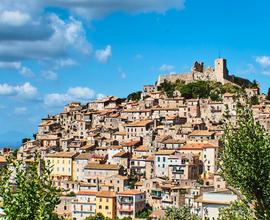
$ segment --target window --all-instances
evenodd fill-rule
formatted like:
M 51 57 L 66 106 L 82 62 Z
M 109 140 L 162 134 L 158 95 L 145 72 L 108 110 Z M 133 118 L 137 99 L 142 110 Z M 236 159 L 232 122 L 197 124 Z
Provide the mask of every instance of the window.
M 158 162 L 160 162 L 160 157 L 157 158 Z
M 105 209 L 108 210 L 109 208 L 109 206 L 105 206 Z
M 99 209 L 102 209 L 102 207 L 103 206 L 99 205 Z

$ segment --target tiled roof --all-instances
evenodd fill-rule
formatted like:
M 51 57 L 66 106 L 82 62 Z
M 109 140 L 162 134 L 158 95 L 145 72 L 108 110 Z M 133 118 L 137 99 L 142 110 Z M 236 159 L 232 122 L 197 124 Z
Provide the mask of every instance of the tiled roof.
M 95 191 L 80 191 L 76 193 L 78 194 L 76 195 L 95 195 L 98 193 Z
M 96 193 L 96 196 L 99 197 L 111 198 L 116 197 L 116 193 L 112 191 L 100 191 Z
M 177 151 L 173 150 L 158 150 L 158 151 L 154 153 L 157 155 L 171 155 L 175 153 Z
M 207 130 L 195 130 L 189 135 L 192 136 L 210 136 L 214 134 L 214 132 L 211 132 Z
M 131 189 L 126 191 L 120 192 L 119 191 L 118 195 L 135 195 L 142 194 L 144 193 L 140 191 L 135 189 Z
M 48 154 L 46 156 L 47 158 L 50 157 L 66 158 L 72 158 L 78 155 L 78 153 L 76 152 L 58 152 L 54 153 Z
M 217 148 L 219 147 L 215 145 L 210 143 L 192 143 L 190 144 L 185 145 L 179 149 L 182 150 L 201 150 L 205 148 Z
M 136 151 L 149 151 L 149 147 L 142 145 L 141 145 L 134 150 Z
M 119 168 L 119 166 L 114 164 L 102 164 L 92 163 L 88 163 L 85 167 L 85 169 L 90 169 L 105 170 L 118 170 Z
M 152 120 L 141 120 L 143 121 L 138 121 L 132 122 L 124 126 L 129 127 L 142 127 L 146 126 L 151 123 L 152 123 Z

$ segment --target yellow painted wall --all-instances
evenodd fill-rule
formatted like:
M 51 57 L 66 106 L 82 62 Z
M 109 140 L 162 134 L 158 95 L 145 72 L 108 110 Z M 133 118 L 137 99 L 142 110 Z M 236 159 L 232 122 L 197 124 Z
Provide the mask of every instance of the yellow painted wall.
M 116 216 L 116 198 L 97 197 L 96 200 L 96 213 L 101 213 L 106 217 L 113 218 L 113 220 Z M 106 205 L 109 208 L 107 209 L 106 210 Z
M 51 175 L 54 176 L 68 176 L 72 177 L 73 171 L 73 165 L 72 158 L 49 157 L 44 159 L 47 165 L 50 161 L 50 166 L 53 166 Z

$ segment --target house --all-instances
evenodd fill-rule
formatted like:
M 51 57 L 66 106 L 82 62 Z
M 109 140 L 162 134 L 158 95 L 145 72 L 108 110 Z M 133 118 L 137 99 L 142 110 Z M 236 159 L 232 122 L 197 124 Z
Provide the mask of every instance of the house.
M 89 163 L 85 166 L 84 171 L 85 171 L 84 178 L 84 179 L 86 182 L 95 183 L 107 177 L 109 177 L 120 174 L 120 170 L 121 170 L 119 166 L 114 164 L 101 164 L 93 163 Z
M 79 153 L 74 159 L 74 165 L 73 174 L 74 180 L 81 181 L 84 179 L 84 168 L 88 163 L 91 159 L 93 155 L 94 154 L 88 153 Z
M 72 219 L 80 220 L 84 220 L 85 218 L 96 214 L 96 196 L 97 192 L 93 191 L 79 191 L 76 195 L 76 197 L 74 201 L 72 202 L 73 206 L 72 215 Z
M 107 217 L 114 219 L 116 216 L 116 193 L 111 191 L 100 191 L 96 193 L 96 213 L 100 213 Z
M 135 218 L 137 213 L 138 213 L 144 209 L 146 204 L 145 192 L 143 192 L 136 190 L 126 190 L 128 191 L 124 191 L 117 194 L 117 216 L 120 218 L 128 217 Z
M 74 166 L 73 164 L 74 158 L 79 154 L 75 152 L 57 152 L 55 153 L 47 154 L 45 159 L 45 163 L 50 166 L 52 166 L 52 171 L 51 176 L 56 179 L 61 179 L 72 180 L 73 178 L 73 172 Z
M 153 121 L 151 120 L 141 120 L 143 121 L 138 121 L 132 122 L 128 124 L 125 125 L 125 130 L 127 134 L 127 138 L 130 139 L 137 139 L 137 140 L 141 137 L 145 136 L 147 132 L 148 131 L 152 128 L 153 124 Z
M 201 204 L 201 212 L 200 214 L 204 220 L 206 218 L 214 220 L 218 220 L 219 213 L 219 209 L 222 208 L 227 208 L 232 202 L 237 200 L 238 199 L 237 195 L 233 194 L 230 190 L 223 190 L 221 191 L 205 192 L 195 200 Z
M 158 177 L 162 177 L 164 178 L 169 176 L 169 158 L 170 156 L 175 154 L 177 152 L 174 150 L 160 150 L 156 152 L 155 153 L 155 163 L 154 161 L 155 166 L 154 171 L 155 169 L 155 176 Z
M 72 202 L 74 199 L 74 197 L 72 196 L 61 196 L 60 199 L 60 204 L 57 205 L 56 209 L 56 213 L 60 216 L 64 218 L 71 218 L 72 214 Z

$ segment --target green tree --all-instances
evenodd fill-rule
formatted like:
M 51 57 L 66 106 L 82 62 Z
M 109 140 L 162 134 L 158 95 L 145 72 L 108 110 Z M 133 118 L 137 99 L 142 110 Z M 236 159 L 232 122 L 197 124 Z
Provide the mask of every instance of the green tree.
M 22 144 L 27 143 L 25 142 L 32 140 L 29 138 L 23 138 L 22 140 Z
M 164 82 L 160 84 L 159 89 L 160 90 L 164 92 L 165 92 L 168 97 L 173 97 L 173 94 L 175 90 L 175 83 L 170 82 L 166 80 L 164 80 Z
M 168 207 L 165 212 L 165 220 L 199 220 L 202 219 L 198 216 L 194 214 L 191 214 L 190 209 L 188 207 L 184 206 L 179 208 L 172 207 Z
M 139 218 L 144 218 L 144 219 L 149 217 L 149 216 L 152 212 L 152 207 L 148 204 L 146 204 L 145 208 L 136 214 L 136 217 Z
M 223 208 L 219 209 L 219 220 L 253 220 L 253 214 L 250 208 L 246 202 L 240 201 L 235 201 L 227 208 Z
M 253 105 L 258 105 L 259 103 L 259 101 L 258 96 L 255 95 L 251 97 L 250 100 L 250 104 Z
M 255 216 L 259 219 L 270 219 L 270 162 L 269 164 L 270 156 L 270 137 L 262 127 L 255 121 L 251 110 L 241 108 L 237 110 L 237 127 L 233 126 L 230 122 L 226 121 L 224 128 L 224 134 L 223 138 L 224 148 L 220 156 L 221 174 L 228 184 L 236 189 L 239 189 L 246 199 L 254 205 Z
M 127 100 L 135 101 L 139 101 L 141 98 L 141 93 L 143 92 L 139 91 L 136 91 L 138 92 L 134 92 L 130 94 L 127 96 Z
M 268 100 L 270 100 L 270 89 L 269 87 L 268 92 L 266 98 Z
M 46 166 L 44 162 L 39 159 L 38 155 L 35 155 L 33 162 L 27 165 L 23 162 L 15 159 L 11 157 L 7 158 L 8 164 L 7 166 L 1 168 L 0 173 L 0 194 L 3 200 L 3 208 L 6 215 L 6 219 L 11 220 L 17 219 L 22 220 L 30 220 L 28 219 L 38 220 L 57 219 L 55 213 L 53 213 L 56 205 L 60 203 L 59 196 L 59 191 L 54 187 L 50 178 L 51 168 Z
M 84 219 L 87 220 L 111 220 L 111 219 L 107 217 L 105 219 L 105 216 L 101 213 L 97 213 L 96 215 L 87 217 L 87 218 Z

